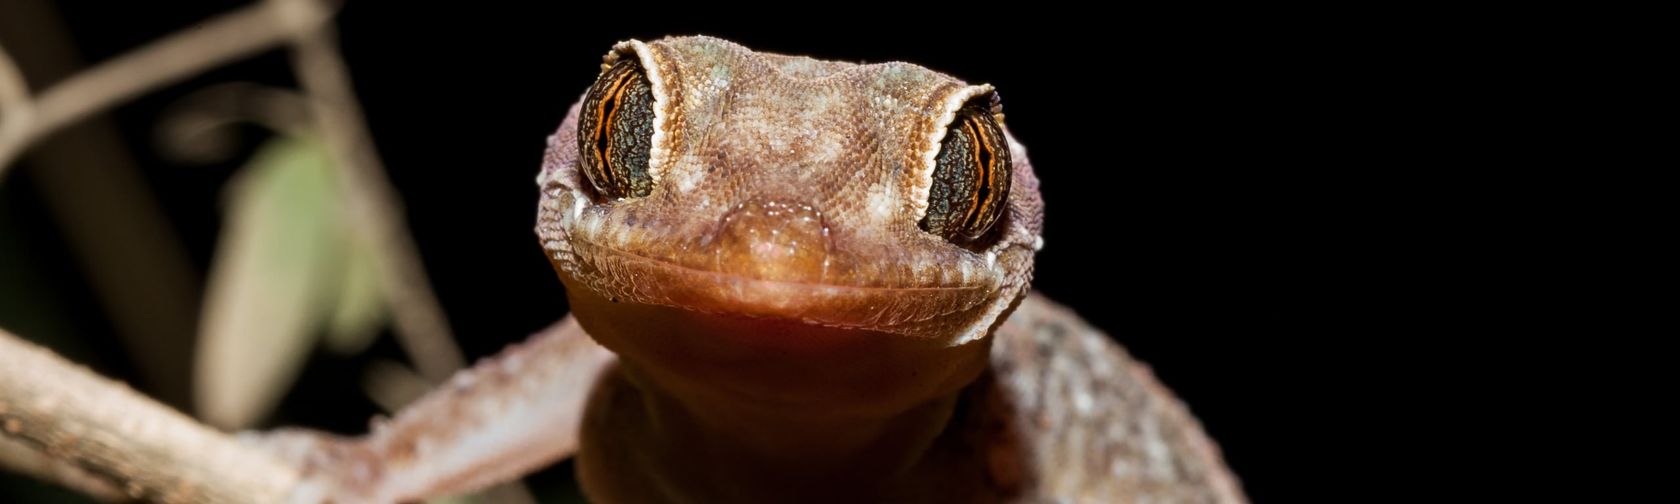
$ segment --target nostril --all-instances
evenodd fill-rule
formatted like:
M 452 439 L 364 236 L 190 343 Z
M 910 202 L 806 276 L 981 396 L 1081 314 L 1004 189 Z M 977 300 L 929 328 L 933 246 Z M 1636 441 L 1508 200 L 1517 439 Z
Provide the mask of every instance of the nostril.
M 830 250 L 828 231 L 821 211 L 807 203 L 791 200 L 756 198 L 737 205 L 721 218 L 715 237 L 711 242 L 715 249 L 717 271 L 770 280 L 797 281 L 821 281 Z

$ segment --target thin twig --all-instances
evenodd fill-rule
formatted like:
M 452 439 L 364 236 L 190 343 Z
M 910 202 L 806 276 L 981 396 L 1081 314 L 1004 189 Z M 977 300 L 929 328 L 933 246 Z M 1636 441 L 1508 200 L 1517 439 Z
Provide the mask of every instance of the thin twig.
M 33 107 L 30 103 L 28 86 L 21 71 L 4 48 L 0 45 L 0 181 L 3 181 L 5 166 L 5 145 L 10 137 L 19 136 L 33 116 Z
M 0 127 L 0 180 L 4 179 L 7 168 L 24 149 L 41 138 L 83 118 L 143 93 L 197 74 L 205 70 L 283 43 L 304 26 L 324 24 L 333 12 L 324 8 L 315 10 L 316 17 L 306 18 L 278 10 L 272 3 L 261 3 L 219 16 L 188 30 L 181 31 L 77 74 L 41 92 L 28 110 L 32 110 L 21 127 Z M 13 121 L 8 113 L 7 122 Z
M 14 159 L 29 145 L 52 132 L 121 101 L 290 39 L 295 42 L 294 64 L 312 100 L 312 108 L 333 152 L 350 196 L 349 217 L 381 253 L 381 282 L 392 309 L 399 339 L 424 376 L 439 382 L 465 363 L 452 341 L 445 317 L 427 281 L 412 240 L 401 223 L 399 205 L 371 145 L 364 122 L 348 83 L 348 73 L 336 50 L 336 34 L 327 22 L 334 10 L 330 3 L 311 0 L 271 0 L 212 19 L 193 30 L 178 33 L 78 74 L 43 92 L 35 102 L 0 120 L 0 182 Z
M 122 384 L 96 375 L 41 348 L 0 330 L 0 435 L 65 461 L 117 486 L 132 498 L 163 502 L 199 503 L 220 502 L 280 502 L 299 481 L 295 470 L 179 413 L 138 394 Z
M 234 82 L 214 85 L 197 91 L 177 101 L 164 111 L 156 129 L 156 138 L 162 152 L 174 160 L 193 163 L 209 163 L 225 161 L 234 154 L 237 145 L 233 125 L 252 124 L 297 138 L 313 138 L 313 123 L 305 96 L 293 89 L 274 87 L 248 82 Z
M 314 118 L 332 155 L 347 198 L 347 215 L 360 238 L 377 251 L 381 287 L 394 318 L 396 336 L 422 375 L 434 383 L 440 383 L 466 362 L 454 342 L 440 304 L 430 286 L 418 250 L 403 221 L 401 205 L 377 155 L 351 87 L 348 69 L 338 53 L 336 32 L 330 24 L 318 24 L 294 40 L 292 58 L 295 72 L 309 97 Z M 307 17 L 309 12 L 330 8 L 319 0 L 266 0 L 266 4 Z
M 364 369 L 362 377 L 362 387 L 366 395 L 385 412 L 398 412 L 417 399 L 423 396 L 435 386 L 406 365 L 388 360 L 375 360 Z
M 398 336 L 425 377 L 439 382 L 464 364 L 403 222 L 399 201 L 384 174 L 349 84 L 348 71 L 336 49 L 336 33 L 326 22 L 334 9 L 326 2 L 311 0 L 270 0 L 205 22 L 196 29 L 175 34 L 66 79 L 32 100 L 9 56 L 0 51 L 0 97 L 6 113 L 0 122 L 0 182 L 11 162 L 35 141 L 126 99 L 288 40 L 293 43 L 294 66 L 309 96 L 310 109 L 333 154 L 350 199 L 348 218 L 381 254 L 380 279 L 396 321 Z M 297 473 L 111 381 L 102 379 L 0 330 L 0 431 L 18 443 L 65 460 L 95 477 L 115 483 L 130 496 L 165 502 L 271 501 L 280 498 L 297 477 Z
M 112 337 L 124 348 L 138 380 L 144 381 L 153 398 L 179 408 L 189 403 L 191 386 L 190 352 L 157 350 L 190 348 L 200 294 L 198 272 L 156 194 L 150 188 L 118 126 L 107 115 L 95 114 L 35 141 L 26 151 L 32 170 L 28 182 L 40 196 L 39 218 L 55 226 L 112 326 Z M 90 67 L 79 56 L 72 36 L 51 0 L 0 0 L 0 38 L 36 91 L 71 79 L 76 72 Z
M 11 113 L 14 108 L 28 103 L 29 93 L 27 83 L 18 67 L 3 47 L 0 47 L 0 113 Z

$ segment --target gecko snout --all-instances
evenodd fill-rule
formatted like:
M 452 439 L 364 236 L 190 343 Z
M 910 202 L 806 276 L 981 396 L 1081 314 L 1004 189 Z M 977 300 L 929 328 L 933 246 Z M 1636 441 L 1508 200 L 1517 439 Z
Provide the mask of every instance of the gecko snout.
M 712 243 L 718 272 L 765 280 L 800 282 L 822 282 L 825 278 L 831 246 L 827 224 L 821 211 L 809 203 L 791 199 L 776 199 L 759 197 L 738 204 L 721 217 Z

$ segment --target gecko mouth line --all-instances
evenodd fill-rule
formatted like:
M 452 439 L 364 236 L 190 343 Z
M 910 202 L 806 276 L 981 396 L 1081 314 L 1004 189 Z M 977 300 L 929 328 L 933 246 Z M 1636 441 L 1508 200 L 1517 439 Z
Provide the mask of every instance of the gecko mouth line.
M 842 285 L 768 279 L 700 269 L 604 246 L 574 234 L 570 236 L 576 268 L 586 273 L 572 278 L 585 288 L 612 301 L 669 306 L 698 312 L 796 320 L 814 324 L 844 328 L 877 329 L 912 324 L 980 308 L 998 287 L 997 272 L 986 270 L 983 285 L 941 285 L 918 287 L 882 287 Z M 601 281 L 602 277 L 612 277 L 615 281 Z

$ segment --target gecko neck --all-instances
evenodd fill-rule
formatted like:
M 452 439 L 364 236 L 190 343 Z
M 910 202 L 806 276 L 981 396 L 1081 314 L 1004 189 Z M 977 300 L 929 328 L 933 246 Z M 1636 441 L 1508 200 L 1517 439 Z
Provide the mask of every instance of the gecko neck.
M 620 357 L 619 375 L 603 380 L 588 408 L 579 471 L 593 497 L 625 501 L 701 496 L 702 500 L 755 501 L 822 496 L 850 495 L 861 498 L 896 493 L 899 481 L 924 481 L 939 440 L 951 423 L 960 392 L 980 375 L 987 365 L 989 337 L 956 347 L 883 333 L 813 326 L 791 322 L 710 315 L 675 308 L 607 301 L 575 288 L 567 291 L 584 329 Z M 624 495 L 601 487 L 625 485 L 626 472 L 656 479 L 666 495 Z M 774 485 L 726 485 L 720 481 L 781 482 Z
M 875 414 L 837 414 L 812 405 L 779 405 L 758 403 L 721 390 L 677 391 L 660 386 L 643 368 L 627 361 L 621 368 L 628 383 L 640 392 L 642 413 L 650 421 L 648 443 L 661 449 L 672 467 L 708 464 L 720 469 L 727 481 L 772 479 L 813 484 L 845 482 L 848 486 L 886 485 L 918 464 L 950 421 L 957 394 L 932 398 L 905 410 Z

